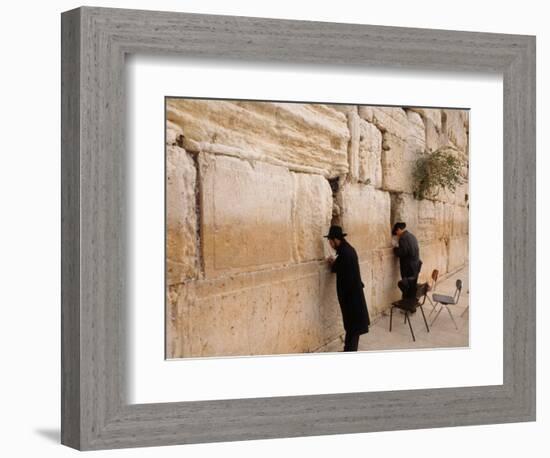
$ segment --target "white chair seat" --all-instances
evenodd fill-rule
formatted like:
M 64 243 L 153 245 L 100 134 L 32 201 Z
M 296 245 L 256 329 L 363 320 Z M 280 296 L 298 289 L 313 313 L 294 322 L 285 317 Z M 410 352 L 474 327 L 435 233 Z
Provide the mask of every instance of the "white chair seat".
M 435 302 L 438 302 L 444 304 L 454 304 L 454 298 L 451 296 L 440 294 L 433 294 L 432 297 Z

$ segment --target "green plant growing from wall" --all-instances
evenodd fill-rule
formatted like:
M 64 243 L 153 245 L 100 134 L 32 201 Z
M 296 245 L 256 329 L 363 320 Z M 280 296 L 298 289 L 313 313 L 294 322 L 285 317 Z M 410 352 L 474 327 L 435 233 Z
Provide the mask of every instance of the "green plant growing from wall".
M 413 171 L 414 185 L 414 197 L 419 200 L 436 197 L 442 189 L 447 189 L 454 192 L 459 185 L 464 183 L 465 179 L 462 173 L 465 161 L 461 159 L 457 150 L 450 148 L 443 148 L 431 153 L 424 153 L 421 157 L 416 160 Z

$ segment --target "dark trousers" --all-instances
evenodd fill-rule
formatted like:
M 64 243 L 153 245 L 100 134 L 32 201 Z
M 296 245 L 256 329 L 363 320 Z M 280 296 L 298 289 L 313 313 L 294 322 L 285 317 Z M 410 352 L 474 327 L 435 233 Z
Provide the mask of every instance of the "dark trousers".
M 356 351 L 358 350 L 358 346 L 360 335 L 361 334 L 355 333 L 346 332 L 345 336 L 344 351 Z
M 402 292 L 402 299 L 413 299 L 416 297 L 416 293 L 417 283 L 418 277 L 405 277 L 398 282 L 398 286 Z

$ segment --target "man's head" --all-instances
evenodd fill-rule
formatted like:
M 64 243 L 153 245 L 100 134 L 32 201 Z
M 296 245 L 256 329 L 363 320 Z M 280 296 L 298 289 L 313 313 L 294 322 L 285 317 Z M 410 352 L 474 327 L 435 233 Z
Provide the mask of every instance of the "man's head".
M 400 237 L 406 229 L 406 223 L 402 222 L 396 222 L 393 227 L 392 230 L 392 235 L 394 235 L 398 237 Z
M 341 227 L 342 226 L 332 225 L 329 230 L 328 234 L 323 237 L 328 238 L 329 243 L 332 248 L 335 249 L 339 246 L 344 239 L 344 238 L 347 234 L 343 232 L 343 231 Z

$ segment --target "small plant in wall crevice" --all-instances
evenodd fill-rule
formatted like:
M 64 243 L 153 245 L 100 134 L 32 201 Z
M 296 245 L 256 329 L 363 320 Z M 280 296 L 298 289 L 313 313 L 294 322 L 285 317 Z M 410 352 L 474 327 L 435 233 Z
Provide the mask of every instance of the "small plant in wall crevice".
M 452 148 L 440 148 L 432 153 L 425 153 L 416 160 L 413 171 L 414 185 L 414 197 L 419 200 L 426 198 L 433 198 L 437 196 L 441 190 L 446 189 L 454 192 L 458 186 L 465 182 L 465 178 L 462 173 L 465 164 L 458 151 Z

